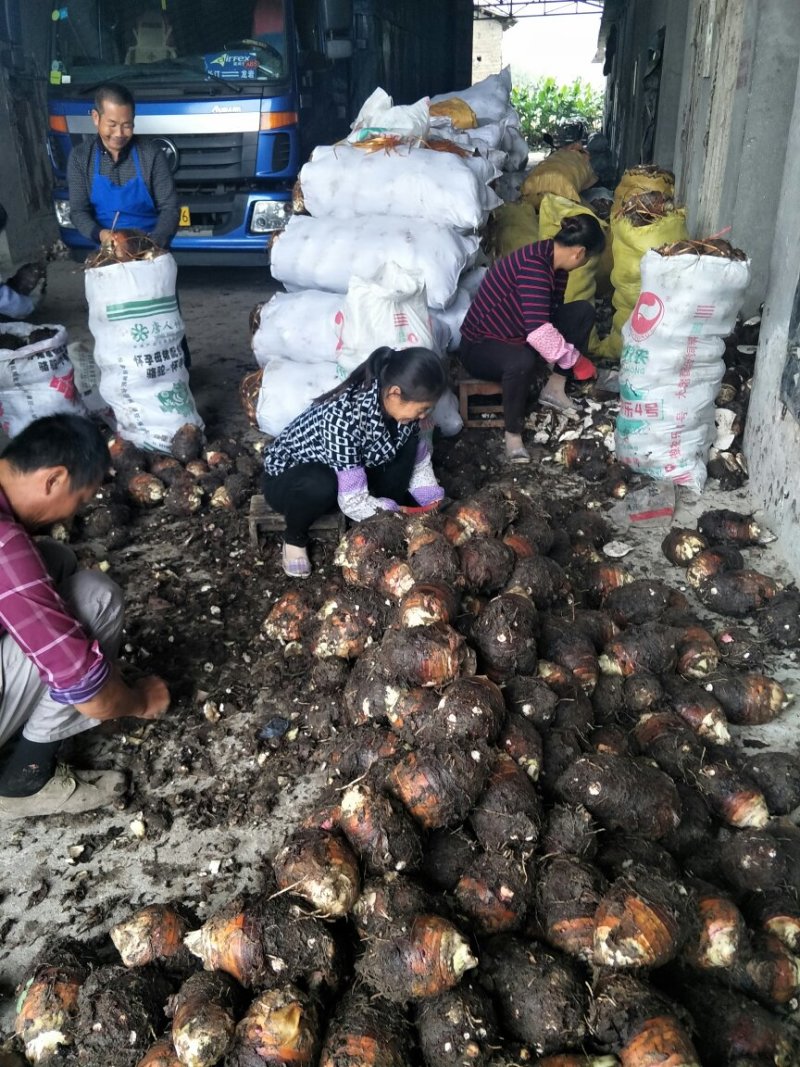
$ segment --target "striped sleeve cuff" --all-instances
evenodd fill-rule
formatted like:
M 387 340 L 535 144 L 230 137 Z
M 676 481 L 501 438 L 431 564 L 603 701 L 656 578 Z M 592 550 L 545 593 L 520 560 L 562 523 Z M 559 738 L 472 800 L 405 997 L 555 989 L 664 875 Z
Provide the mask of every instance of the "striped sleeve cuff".
M 55 702 L 64 705 L 75 705 L 83 703 L 95 697 L 106 683 L 110 674 L 110 667 L 108 661 L 104 658 L 97 662 L 80 682 L 66 689 L 50 689 L 50 695 Z

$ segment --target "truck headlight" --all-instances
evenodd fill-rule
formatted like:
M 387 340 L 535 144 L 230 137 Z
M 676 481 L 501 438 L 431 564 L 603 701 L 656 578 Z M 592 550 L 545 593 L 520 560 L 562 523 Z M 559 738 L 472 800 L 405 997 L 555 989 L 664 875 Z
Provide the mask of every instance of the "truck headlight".
M 250 226 L 250 231 L 254 233 L 264 233 L 284 229 L 292 213 L 291 201 L 263 200 L 254 202 Z
M 71 220 L 70 200 L 57 200 L 54 201 L 56 217 L 59 226 L 65 228 L 73 228 L 73 224 Z

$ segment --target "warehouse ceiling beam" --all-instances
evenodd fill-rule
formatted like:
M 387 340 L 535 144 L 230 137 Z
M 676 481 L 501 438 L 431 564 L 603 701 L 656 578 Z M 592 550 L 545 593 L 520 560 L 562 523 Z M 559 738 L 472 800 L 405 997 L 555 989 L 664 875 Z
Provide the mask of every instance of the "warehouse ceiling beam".
M 602 14 L 605 0 L 473 0 L 473 5 L 475 17 L 493 17 L 509 20 L 530 17 Z

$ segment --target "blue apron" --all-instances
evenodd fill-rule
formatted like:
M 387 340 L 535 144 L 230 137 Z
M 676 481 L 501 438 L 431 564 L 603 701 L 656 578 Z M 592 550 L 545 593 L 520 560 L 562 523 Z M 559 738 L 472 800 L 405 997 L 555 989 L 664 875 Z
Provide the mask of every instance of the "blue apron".
M 149 233 L 154 229 L 159 216 L 153 200 L 142 175 L 137 147 L 132 148 L 132 157 L 136 170 L 136 177 L 119 186 L 100 173 L 101 147 L 95 149 L 95 165 L 90 197 L 98 226 L 102 229 L 121 228 L 134 228 Z

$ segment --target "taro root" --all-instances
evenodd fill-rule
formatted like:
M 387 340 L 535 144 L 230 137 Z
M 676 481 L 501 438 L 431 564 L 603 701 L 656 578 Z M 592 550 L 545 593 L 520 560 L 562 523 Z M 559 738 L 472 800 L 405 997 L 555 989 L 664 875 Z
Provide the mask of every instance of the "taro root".
M 570 606 L 562 611 L 563 618 L 569 622 L 572 629 L 589 639 L 598 651 L 602 649 L 619 634 L 620 630 L 608 612 L 596 609 L 576 608 Z
M 228 974 L 201 972 L 188 977 L 176 995 L 170 998 L 168 1009 L 172 1016 L 172 1038 L 176 1053 L 185 1067 L 213 1067 L 227 1052 L 232 1042 L 236 1025 L 234 1013 L 235 1003 L 235 986 Z
M 163 482 L 151 474 L 141 472 L 132 474 L 126 483 L 126 489 L 131 499 L 138 505 L 142 507 L 151 507 L 161 503 L 164 499 L 166 488 Z
M 353 919 L 359 938 L 366 940 L 407 933 L 418 914 L 435 914 L 438 909 L 436 901 L 420 884 L 402 873 L 391 872 L 379 877 L 369 879 L 365 882 L 362 893 L 353 910 Z
M 613 537 L 613 529 L 605 519 L 595 510 L 582 509 L 570 512 L 564 520 L 563 527 L 573 543 L 579 540 L 589 541 L 598 549 Z
M 207 463 L 203 460 L 198 458 L 187 462 L 185 466 L 186 472 L 196 479 L 201 479 L 210 475 L 211 473 Z M 214 474 L 214 484 L 215 488 L 224 481 L 223 475 Z
M 155 904 L 143 908 L 111 928 L 110 936 L 126 967 L 139 967 L 159 959 L 170 958 L 183 950 L 183 939 L 187 931 L 185 916 L 175 906 L 166 904 Z
M 371 588 L 376 585 L 387 559 L 400 554 L 403 548 L 404 538 L 403 526 L 399 517 L 392 513 L 382 512 L 376 516 L 351 528 L 340 541 L 334 556 L 334 563 L 342 568 L 343 576 L 348 584 Z
M 383 795 L 366 780 L 353 784 L 341 794 L 338 826 L 356 853 L 363 861 L 368 871 L 379 872 L 395 870 L 414 869 L 420 865 L 422 858 L 422 846 L 418 831 L 406 811 L 390 798 Z
M 779 583 L 755 570 L 739 570 L 723 572 L 701 583 L 697 588 L 697 596 L 707 608 L 719 614 L 741 617 L 754 613 L 764 605 L 781 590 Z
M 499 591 L 509 579 L 514 569 L 515 557 L 512 549 L 496 538 L 479 536 L 472 538 L 458 549 L 461 569 L 467 589 L 477 593 L 491 594 Z
M 108 450 L 112 466 L 119 475 L 131 475 L 137 471 L 144 471 L 146 467 L 146 455 L 130 441 L 119 436 L 115 436 L 109 441 Z
M 646 868 L 669 879 L 677 879 L 679 871 L 676 861 L 661 843 L 621 831 L 614 831 L 601 834 L 598 843 L 598 852 L 595 862 L 609 880 L 625 877 L 635 867 Z
M 416 687 L 408 689 L 400 689 L 386 685 L 385 692 L 387 697 L 385 715 L 392 729 L 410 742 L 415 743 L 419 740 L 431 739 L 431 727 L 440 699 L 437 691 L 431 688 Z
M 220 448 L 217 448 L 212 445 L 207 448 L 203 453 L 203 458 L 211 470 L 218 471 L 226 475 L 230 473 L 233 469 L 234 464 L 233 457 L 226 451 Z
M 339 980 L 337 946 L 324 922 L 303 912 L 284 895 L 270 895 L 269 889 L 265 896 L 237 896 L 209 919 L 200 930 L 187 935 L 184 942 L 191 952 L 201 960 L 205 969 L 223 971 L 235 978 L 246 988 L 274 986 L 281 982 L 302 980 L 312 989 L 322 984 L 334 988 Z
M 582 1046 L 585 1035 L 586 994 L 583 976 L 574 960 L 531 939 L 501 937 L 487 944 L 481 955 L 480 981 L 493 994 L 507 1032 L 544 1054 Z
M 782 887 L 748 895 L 744 902 L 743 907 L 748 920 L 751 924 L 776 937 L 796 956 L 800 951 L 800 898 L 796 887 Z
M 693 530 L 677 528 L 671 530 L 664 539 L 661 546 L 663 553 L 670 562 L 677 566 L 687 566 L 697 554 L 708 547 L 708 542 L 704 536 Z
M 529 674 L 536 670 L 537 662 L 536 637 L 538 626 L 538 618 L 535 608 L 529 599 L 516 594 L 506 593 L 493 599 L 477 619 L 472 629 L 472 639 L 487 675 L 495 681 L 503 681 L 517 673 Z
M 410 570 L 416 582 L 423 583 L 439 581 L 450 586 L 460 585 L 463 581 L 460 571 L 460 561 L 456 551 L 443 536 L 431 532 L 433 537 L 415 546 L 410 544 L 408 560 Z
M 692 560 L 687 568 L 686 577 L 689 584 L 696 589 L 706 581 L 723 573 L 734 571 L 741 571 L 744 567 L 744 559 L 739 550 L 731 545 L 705 549 L 698 553 Z
M 602 602 L 613 590 L 635 581 L 634 576 L 621 565 L 605 562 L 589 564 L 585 569 L 583 575 L 583 586 L 587 594 L 593 601 Z
M 392 680 L 382 658 L 381 646 L 372 643 L 357 660 L 345 684 L 343 694 L 343 712 L 346 723 L 350 726 L 361 726 L 373 721 L 380 722 L 391 721 L 392 712 L 402 693 L 402 688 Z
M 458 602 L 453 589 L 442 582 L 417 582 L 401 599 L 397 613 L 397 625 L 401 627 L 413 627 L 438 623 L 451 624 L 455 621 L 458 606 Z
M 490 487 L 481 491 L 470 500 L 461 501 L 448 510 L 444 523 L 444 533 L 450 543 L 456 546 L 463 545 L 473 536 L 498 536 L 514 517 L 516 512 L 516 506 L 498 489 Z
M 562 1053 L 537 1059 L 534 1067 L 619 1067 L 620 1060 L 613 1056 L 593 1056 L 576 1053 Z M 511 1055 L 508 1061 L 501 1058 L 497 1063 L 497 1067 L 516 1067 L 520 1059 L 518 1055 Z M 492 1060 L 491 1067 L 495 1067 L 496 1060 Z
M 697 772 L 704 758 L 704 748 L 696 734 L 688 724 L 676 714 L 668 711 L 650 713 L 642 716 L 633 731 L 636 742 L 643 754 L 653 759 L 661 769 L 674 778 L 683 778 Z
M 659 991 L 627 974 L 604 974 L 599 977 L 593 990 L 588 1027 L 597 1045 L 603 1050 L 616 1052 L 622 1067 L 701 1067 L 701 1061 L 691 1039 L 692 1025 L 688 1015 Z
M 652 579 L 637 579 L 609 592 L 605 602 L 605 608 L 617 625 L 624 627 L 656 621 L 667 609 L 674 608 L 686 609 L 687 603 L 683 594 L 660 581 Z
M 175 1051 L 171 1035 L 167 1035 L 155 1042 L 138 1062 L 135 1067 L 183 1067 L 182 1062 L 178 1057 Z
M 309 598 L 305 592 L 295 589 L 290 589 L 279 598 L 273 606 L 262 625 L 263 632 L 270 638 L 283 644 L 301 641 L 303 637 L 310 627 L 312 619 L 312 608 Z
M 380 610 L 374 605 L 369 604 L 364 596 L 356 597 L 345 591 L 327 600 L 317 612 L 319 626 L 311 648 L 312 654 L 319 658 L 335 656 L 345 659 L 357 658 L 378 635 L 381 628 Z
M 592 961 L 595 923 L 594 917 L 606 886 L 605 879 L 598 869 L 571 856 L 556 856 L 545 863 L 540 870 L 536 887 L 536 905 L 540 926 L 548 943 L 570 955 L 588 962 Z
M 230 473 L 226 477 L 223 485 L 216 489 L 211 496 L 210 503 L 211 508 L 232 511 L 238 510 L 250 496 L 250 481 L 242 475 L 235 473 Z
M 395 759 L 404 747 L 396 733 L 389 729 L 382 728 L 369 724 L 349 730 L 338 747 L 334 748 L 330 756 L 331 769 L 340 777 L 349 781 L 366 773 L 372 766 L 382 761 Z
M 328 659 L 315 661 L 310 671 L 310 688 L 320 693 L 329 695 L 339 693 L 343 688 L 349 676 L 349 666 L 347 661 L 332 658 Z
M 517 561 L 505 588 L 506 592 L 530 597 L 537 607 L 546 607 L 571 597 L 571 584 L 565 573 L 558 563 L 546 556 L 535 556 Z
M 800 990 L 800 960 L 783 943 L 780 939 L 770 934 L 758 933 L 753 937 L 749 952 L 737 959 L 736 964 L 728 976 L 730 984 L 741 991 L 753 996 L 768 1007 L 778 1009 L 795 1005 Z
M 130 536 L 131 509 L 127 505 L 116 503 L 110 503 L 106 505 L 99 505 L 86 515 L 83 522 L 83 533 L 86 538 L 103 540 L 109 548 L 121 547 L 129 542 Z
M 120 966 L 102 966 L 93 971 L 81 988 L 78 999 L 78 1016 L 75 1039 L 82 1063 L 113 1064 L 117 1067 L 134 1067 L 148 1047 L 154 1033 L 161 1032 L 164 1022 L 163 1005 L 170 991 L 167 980 L 153 968 L 126 969 Z
M 262 993 L 253 1000 L 245 1015 L 236 1027 L 234 1044 L 225 1061 L 227 1067 L 258 1067 L 262 1065 L 295 1064 L 301 1066 L 314 1064 L 320 1039 L 320 1025 L 317 1007 L 310 997 L 294 985 L 284 985 Z
M 705 762 L 698 769 L 694 778 L 694 784 L 707 800 L 713 812 L 723 821 L 729 825 L 737 828 L 759 828 L 765 826 L 769 818 L 769 813 L 765 799 L 754 783 L 748 780 L 738 769 L 723 761 L 719 760 L 715 762 Z
M 458 679 L 446 688 L 436 708 L 420 727 L 418 736 L 424 741 L 459 738 L 468 741 L 475 740 L 496 741 L 506 714 L 502 692 L 492 681 L 482 676 Z
M 202 508 L 204 496 L 203 488 L 184 473 L 183 477 L 175 480 L 169 486 L 164 495 L 164 506 L 168 513 L 177 517 L 187 517 L 198 513 Z
M 706 801 L 694 788 L 682 782 L 677 782 L 676 787 L 680 798 L 682 813 L 679 825 L 660 840 L 673 856 L 683 859 L 693 854 L 697 854 L 698 849 L 704 849 L 713 838 L 714 830 L 714 823 Z
M 541 734 L 533 722 L 514 712 L 508 714 L 497 746 L 508 755 L 518 766 L 522 768 L 532 781 L 538 780 L 542 768 L 543 758 L 543 746 Z
M 579 732 L 571 728 L 563 729 L 551 728 L 543 734 L 543 764 L 538 783 L 546 796 L 555 795 L 557 782 L 561 776 L 585 751 L 585 744 Z
M 319 1067 L 408 1067 L 407 1049 L 409 1042 L 408 1025 L 402 1012 L 397 1005 L 375 997 L 362 988 L 351 989 L 339 1003 L 330 1022 L 320 1055 Z
M 593 727 L 588 740 L 589 746 L 592 751 L 617 755 L 629 755 L 633 754 L 627 734 L 621 728 L 614 726 Z
M 550 550 L 554 541 L 554 533 L 550 525 L 543 517 L 531 514 L 517 520 L 512 525 L 506 532 L 503 538 L 504 542 L 511 547 L 519 559 L 528 558 L 535 555 L 546 555 Z
M 641 670 L 660 675 L 673 669 L 677 661 L 676 644 L 676 631 L 653 623 L 630 629 L 625 631 L 607 646 L 599 661 L 601 671 L 606 674 L 615 674 L 627 677 Z
M 470 815 L 470 823 L 480 844 L 489 852 L 512 853 L 525 857 L 530 856 L 535 850 L 541 834 L 544 815 L 539 795 L 525 772 L 507 755 L 500 753 L 495 760 L 485 789 Z
M 707 690 L 676 676 L 665 676 L 663 680 L 669 706 L 682 719 L 703 739 L 715 744 L 724 744 L 730 741 L 727 718 L 720 702 Z
M 522 925 L 532 901 L 533 887 L 531 875 L 523 865 L 505 856 L 484 854 L 474 860 L 463 872 L 454 890 L 454 895 L 461 911 L 469 918 L 471 926 L 480 937 L 511 932 Z
M 478 846 L 474 839 L 468 836 L 463 828 L 451 830 L 438 830 L 429 835 L 425 847 L 423 862 L 423 870 L 426 876 L 437 888 L 450 892 L 455 888 L 463 872 L 476 856 L 478 851 Z
M 573 630 L 567 620 L 545 617 L 543 621 L 540 651 L 545 659 L 554 662 L 570 671 L 584 691 L 590 694 L 594 691 L 599 675 L 598 659 L 594 644 L 588 637 Z
M 706 511 L 699 519 L 697 527 L 700 534 L 713 544 L 732 544 L 741 547 L 747 547 L 760 544 L 763 538 L 762 530 L 752 517 L 726 509 Z
M 763 643 L 743 627 L 724 627 L 715 635 L 715 639 L 721 659 L 726 667 L 759 670 L 764 667 Z
M 193 424 L 185 424 L 177 431 L 172 440 L 170 447 L 171 455 L 181 463 L 186 464 L 200 458 L 204 445 L 204 439 L 202 431 L 199 427 Z
M 768 1065 L 782 1065 L 788 1067 L 800 1062 L 800 1032 L 787 1020 L 763 1008 L 751 998 L 727 990 L 716 984 L 682 981 L 676 991 L 692 1014 L 695 1025 L 695 1037 L 703 1067 L 764 1067 Z
M 800 593 L 793 590 L 786 590 L 777 594 L 758 614 L 758 626 L 762 634 L 780 648 L 793 649 L 800 647 Z
M 424 829 L 429 830 L 456 825 L 463 821 L 482 791 L 490 770 L 489 752 L 481 742 L 475 742 L 466 750 L 456 743 L 425 746 L 407 756 L 393 767 L 387 778 L 388 787 Z
M 546 827 L 543 834 L 540 852 L 544 857 L 570 855 L 580 860 L 593 858 L 597 851 L 597 840 L 598 830 L 589 811 L 581 805 L 573 805 L 554 803 L 546 812 Z
M 72 1044 L 80 989 L 88 974 L 88 966 L 81 953 L 82 946 L 75 942 L 64 940 L 45 946 L 15 992 L 16 1004 L 15 1032 L 23 1043 L 27 1060 L 35 1064 L 51 1059 L 64 1047 Z
M 642 712 L 658 704 L 663 696 L 663 688 L 657 676 L 645 671 L 641 671 L 625 678 L 622 689 L 622 698 L 626 707 L 633 712 Z
M 148 456 L 148 471 L 158 478 L 168 486 L 172 484 L 176 479 L 185 478 L 186 473 L 183 467 L 177 460 L 172 457 L 158 453 L 154 453 Z
M 426 687 L 441 687 L 453 681 L 469 663 L 468 653 L 463 638 L 450 627 L 443 625 L 432 625 L 388 631 L 384 637 L 381 648 L 381 655 L 384 666 L 396 678 L 407 685 Z M 464 673 L 472 673 L 467 669 Z
M 744 830 L 732 835 L 721 844 L 720 857 L 722 872 L 727 882 L 740 893 L 767 891 L 781 885 L 796 886 L 800 883 L 800 829 L 790 825 L 777 825 L 773 823 L 761 830 Z
M 764 751 L 753 756 L 748 756 L 742 763 L 742 770 L 759 788 L 764 796 L 771 815 L 787 815 L 800 806 L 800 761 L 796 756 L 783 752 Z
M 707 681 L 705 688 L 722 706 L 728 719 L 736 725 L 757 725 L 769 722 L 776 718 L 789 703 L 793 699 L 776 680 L 757 673 L 746 674 L 721 674 Z
M 356 963 L 356 973 L 382 997 L 395 1003 L 404 1003 L 437 996 L 456 986 L 467 971 L 477 966 L 478 961 L 472 953 L 469 943 L 457 927 L 447 920 L 435 915 L 419 914 L 413 920 L 409 929 L 393 937 L 388 931 L 384 938 L 368 940 L 364 954 Z
M 668 776 L 645 761 L 632 758 L 598 754 L 580 758 L 564 771 L 556 783 L 556 794 L 560 800 L 573 804 L 583 804 L 608 830 L 620 829 L 652 839 L 659 839 L 676 826 L 680 819 L 680 801 L 674 784 Z
M 601 674 L 596 687 L 592 695 L 592 704 L 595 714 L 596 721 L 600 724 L 613 725 L 635 721 L 635 716 L 631 716 L 626 710 L 626 706 L 624 702 L 624 682 L 621 675 L 609 675 Z M 644 674 L 648 672 L 638 672 Z
M 742 914 L 730 899 L 711 886 L 701 885 L 696 888 L 695 899 L 696 921 L 682 952 L 683 959 L 696 970 L 730 969 L 746 948 L 747 930 Z
M 518 713 L 540 729 L 548 727 L 553 721 L 558 698 L 554 691 L 543 681 L 537 677 L 521 673 L 508 678 L 503 689 L 504 697 L 509 711 Z
M 690 928 L 691 902 L 684 889 L 671 878 L 643 868 L 633 868 L 626 877 L 618 878 L 603 897 L 596 911 L 593 954 L 595 965 L 619 968 L 659 967 L 675 957 L 686 939 Z
M 294 832 L 272 862 L 278 887 L 302 898 L 323 916 L 333 918 L 345 915 L 352 909 L 360 890 L 360 879 L 357 861 L 347 843 L 337 835 L 318 830 L 302 830 Z
M 404 560 L 399 558 L 391 558 L 385 562 L 379 573 L 376 588 L 380 594 L 394 600 L 400 601 L 413 588 L 415 580 L 408 563 Z
M 472 1067 L 486 1067 L 498 1045 L 497 1020 L 493 1005 L 484 991 L 464 981 L 458 988 L 421 1003 L 416 1015 L 416 1024 L 420 1046 L 426 1067 L 462 1067 L 466 1063 Z
M 677 663 L 677 670 L 680 675 L 689 679 L 703 679 L 715 671 L 718 665 L 719 655 L 716 643 L 710 633 L 698 624 L 683 629 L 677 638 L 676 649 L 678 658 Z

